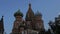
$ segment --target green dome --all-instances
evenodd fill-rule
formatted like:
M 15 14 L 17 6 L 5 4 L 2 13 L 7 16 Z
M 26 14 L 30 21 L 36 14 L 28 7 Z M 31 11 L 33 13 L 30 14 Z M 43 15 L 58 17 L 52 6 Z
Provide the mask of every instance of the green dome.
M 36 11 L 35 16 L 41 16 L 43 15 L 39 12 L 37 12 Z
M 15 18 L 17 16 L 22 16 L 23 18 L 23 14 L 22 11 L 21 13 L 19 9 L 18 11 L 14 13 Z

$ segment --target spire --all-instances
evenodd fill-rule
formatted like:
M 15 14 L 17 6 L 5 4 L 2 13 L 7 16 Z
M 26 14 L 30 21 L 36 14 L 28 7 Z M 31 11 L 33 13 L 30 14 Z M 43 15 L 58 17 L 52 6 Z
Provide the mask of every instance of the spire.
M 31 10 L 32 12 L 31 3 L 29 3 L 29 7 L 28 11 L 30 11 Z
M 34 12 L 33 12 L 31 7 L 31 3 L 29 3 L 29 7 L 26 15 L 26 20 L 29 19 L 27 20 L 32 20 L 30 19 L 34 16 Z
M 29 8 L 31 8 L 31 3 L 29 3 Z

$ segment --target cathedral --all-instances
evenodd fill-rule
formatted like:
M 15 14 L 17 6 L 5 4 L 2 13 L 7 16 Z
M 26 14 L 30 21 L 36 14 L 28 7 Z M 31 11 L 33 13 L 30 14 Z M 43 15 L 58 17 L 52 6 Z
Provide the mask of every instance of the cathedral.
M 4 34 L 4 26 L 3 19 L 3 15 L 0 21 L 0 34 Z
M 13 26 L 13 28 L 11 34 L 36 34 L 43 33 L 45 29 L 44 28 L 44 22 L 42 18 L 42 14 L 38 12 L 36 13 L 34 13 L 31 7 L 31 4 L 29 4 L 28 10 L 26 14 L 25 21 L 23 18 L 23 14 L 19 9 L 18 11 L 14 13 L 15 20 Z
M 44 27 L 44 22 L 42 18 L 42 14 L 40 12 L 34 13 L 31 7 L 31 4 L 29 4 L 27 13 L 26 14 L 25 19 L 23 19 L 23 13 L 19 10 L 21 9 L 17 10 L 18 11 L 14 13 L 15 20 L 14 21 L 12 31 L 10 34 L 60 34 L 60 15 L 57 17 L 55 17 L 55 21 L 50 21 L 49 24 L 50 27 L 47 32 Z M 0 34 L 7 34 L 3 32 L 5 31 L 4 28 L 4 23 L 3 19 L 4 20 L 2 15 L 2 18 L 0 20 Z

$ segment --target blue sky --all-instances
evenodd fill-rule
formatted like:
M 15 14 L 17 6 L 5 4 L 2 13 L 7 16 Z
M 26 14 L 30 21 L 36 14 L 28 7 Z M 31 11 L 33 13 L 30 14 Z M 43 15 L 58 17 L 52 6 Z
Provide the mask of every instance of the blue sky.
M 54 21 L 54 18 L 59 15 L 60 11 L 60 0 L 0 0 L 0 18 L 1 18 L 3 14 L 4 18 L 4 24 L 5 32 L 8 34 L 12 31 L 13 25 L 15 19 L 13 15 L 14 15 L 14 14 L 19 8 L 24 15 L 24 18 L 28 9 L 28 5 L 30 2 L 32 6 L 32 10 L 33 10 L 35 14 L 37 11 L 37 10 L 42 13 L 44 22 L 45 29 L 48 29 L 49 28 L 48 23 L 51 19 L 52 20 Z

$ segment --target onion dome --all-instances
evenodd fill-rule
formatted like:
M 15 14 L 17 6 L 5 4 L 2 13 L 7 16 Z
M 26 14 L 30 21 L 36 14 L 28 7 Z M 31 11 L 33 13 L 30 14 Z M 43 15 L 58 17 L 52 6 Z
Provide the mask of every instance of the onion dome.
M 21 13 L 19 9 L 18 11 L 14 13 L 15 18 L 17 16 L 22 16 L 23 18 L 23 14 L 22 11 Z
M 37 11 L 35 14 L 35 16 L 42 16 L 42 14 L 41 13 Z

